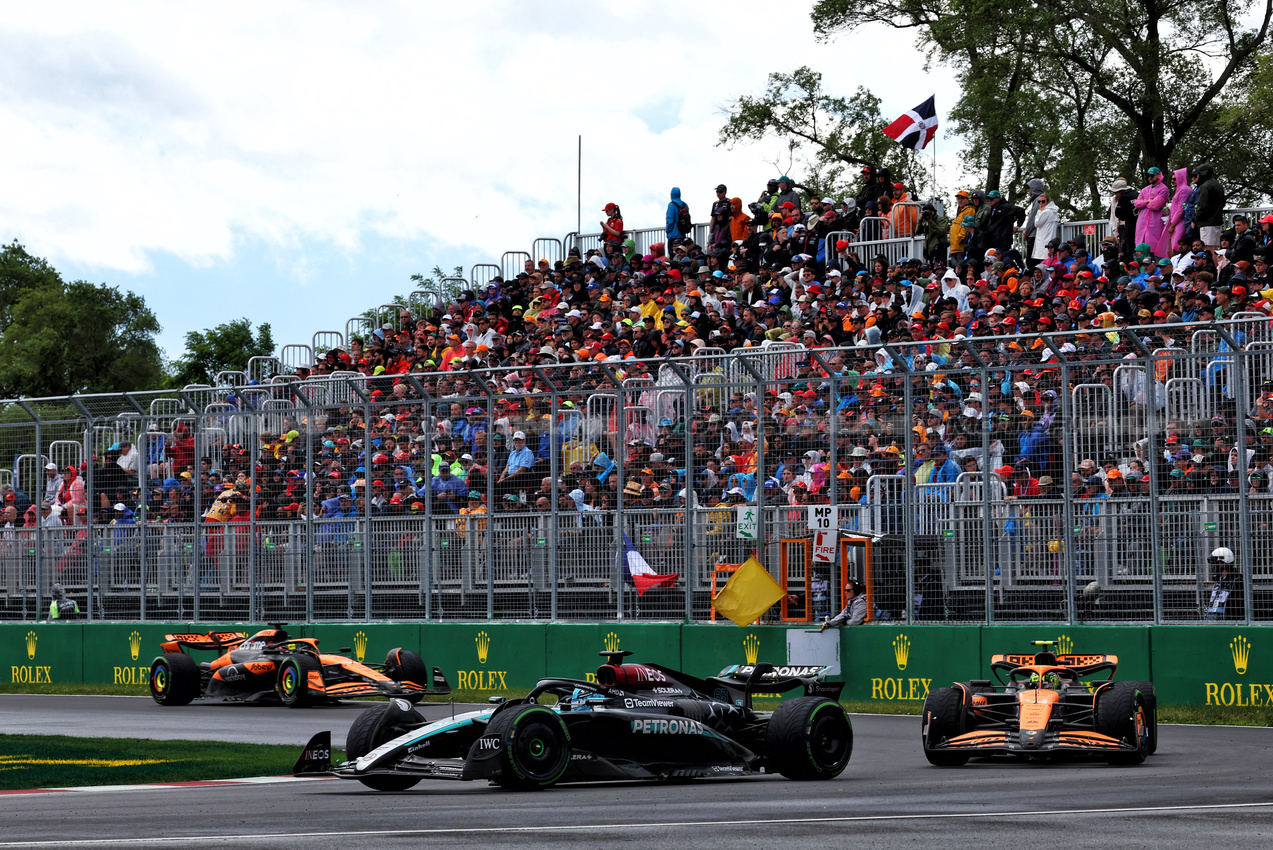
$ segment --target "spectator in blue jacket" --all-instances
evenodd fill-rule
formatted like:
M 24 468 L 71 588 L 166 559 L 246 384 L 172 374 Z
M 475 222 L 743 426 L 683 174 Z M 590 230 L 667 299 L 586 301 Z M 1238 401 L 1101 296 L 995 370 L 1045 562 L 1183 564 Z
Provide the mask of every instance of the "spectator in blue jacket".
M 680 211 L 688 206 L 681 199 L 681 193 L 679 187 L 672 187 L 670 194 L 670 201 L 667 208 L 665 229 L 668 240 L 683 238 L 686 234 L 682 230 L 679 223 Z

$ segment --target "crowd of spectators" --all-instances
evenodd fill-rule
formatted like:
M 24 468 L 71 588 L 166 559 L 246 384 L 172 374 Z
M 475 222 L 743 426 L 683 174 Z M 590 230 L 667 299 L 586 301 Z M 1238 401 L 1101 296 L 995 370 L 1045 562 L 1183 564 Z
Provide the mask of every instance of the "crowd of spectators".
M 64 525 L 108 523 L 276 520 L 421 514 L 461 517 L 492 512 L 596 512 L 598 522 L 621 501 L 628 507 L 709 507 L 754 502 L 762 486 L 766 503 L 797 506 L 827 500 L 833 484 L 841 504 L 866 501 L 870 476 L 909 473 L 918 485 L 949 483 L 965 471 L 998 472 L 1009 498 L 1079 498 L 1146 493 L 1152 465 L 1164 492 L 1268 491 L 1273 464 L 1273 392 L 1262 392 L 1257 415 L 1244 419 L 1247 457 L 1236 447 L 1238 407 L 1216 391 L 1215 419 L 1162 419 L 1152 445 L 1142 433 L 1076 461 L 1068 483 L 1060 454 L 1060 395 L 1079 383 L 1113 385 L 1119 360 L 1188 343 L 1178 325 L 1273 312 L 1268 269 L 1273 249 L 1273 215 L 1252 221 L 1238 214 L 1223 228 L 1224 193 L 1206 165 L 1176 171 L 1171 192 L 1155 168 L 1138 191 L 1121 179 L 1110 186 L 1110 235 L 1099 243 L 1059 239 L 1059 216 L 1042 180 L 1034 180 L 1020 206 L 995 191 L 959 191 L 950 218 L 937 200 L 914 204 L 906 186 L 880 169 L 863 168 L 863 189 L 853 198 L 805 198 L 784 175 L 748 203 L 717 185 L 705 245 L 687 238 L 688 206 L 672 188 L 664 242 L 639 255 L 616 203 L 605 204 L 601 249 L 527 262 L 524 271 L 420 314 L 404 308 L 397 320 L 325 353 L 297 379 L 349 372 L 364 375 L 371 400 L 295 415 L 251 444 L 222 445 L 198 458 L 189 425 L 153 426 L 139 447 L 122 441 L 80 467 L 49 468 L 38 492 L 7 487 L 4 526 Z M 651 417 L 590 409 L 587 400 L 619 378 L 657 380 L 664 359 L 700 356 L 704 371 L 718 370 L 726 352 L 785 351 L 781 374 L 759 394 L 738 386 L 697 395 L 694 409 L 650 402 L 650 389 L 634 390 L 631 402 L 654 410 Z M 892 263 L 859 237 L 869 229 L 873 237 L 913 236 L 923 253 Z M 279 395 L 279 386 L 242 388 L 225 399 L 242 410 Z M 914 417 L 905 422 L 902 401 L 904 380 L 913 381 Z M 1133 407 L 1145 404 L 1144 387 L 1118 386 Z M 1056 362 L 1061 356 L 1071 365 L 1067 385 Z M 761 482 L 757 433 L 764 430 Z M 1037 334 L 1065 332 L 1051 345 Z

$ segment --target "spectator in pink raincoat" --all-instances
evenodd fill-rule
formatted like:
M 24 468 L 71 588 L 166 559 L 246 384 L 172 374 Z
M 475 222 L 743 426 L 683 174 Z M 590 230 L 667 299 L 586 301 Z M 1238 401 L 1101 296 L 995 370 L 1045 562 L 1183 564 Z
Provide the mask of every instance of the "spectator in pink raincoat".
M 1173 249 L 1185 235 L 1188 228 L 1187 224 L 1184 220 L 1185 205 L 1188 200 L 1192 190 L 1190 183 L 1188 166 L 1174 170 L 1173 175 L 1176 188 L 1171 201 L 1170 212 L 1167 229 L 1168 237 L 1167 249 Z
M 1168 206 L 1170 192 L 1164 183 L 1162 172 L 1156 167 L 1152 167 L 1148 170 L 1149 184 L 1141 190 L 1133 205 L 1138 211 L 1135 244 L 1147 243 L 1155 257 L 1162 257 L 1170 255 L 1169 234 L 1164 223 L 1162 211 Z

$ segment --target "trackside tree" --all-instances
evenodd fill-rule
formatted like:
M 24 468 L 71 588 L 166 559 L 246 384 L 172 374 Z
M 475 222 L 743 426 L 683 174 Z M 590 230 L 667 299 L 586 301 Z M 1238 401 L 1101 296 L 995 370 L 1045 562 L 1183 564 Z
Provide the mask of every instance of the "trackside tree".
M 1133 0 L 1060 4 L 1013 0 L 818 0 L 811 15 L 816 37 L 826 41 L 842 34 L 875 30 L 871 24 L 913 32 L 928 61 L 939 63 L 958 78 L 963 93 L 950 115 L 955 132 L 966 140 L 969 170 L 984 172 L 985 186 L 1017 192 L 1029 178 L 1046 173 L 1053 193 L 1071 200 L 1071 212 L 1083 211 L 1082 199 L 1090 199 L 1089 213 L 1104 209 L 1103 187 L 1114 174 L 1132 175 L 1154 165 L 1164 170 L 1207 160 L 1216 161 L 1221 179 L 1244 195 L 1238 203 L 1273 194 L 1269 167 L 1248 167 L 1267 147 L 1268 114 L 1249 105 L 1269 101 L 1268 42 L 1273 0 L 1236 0 L 1232 2 Z

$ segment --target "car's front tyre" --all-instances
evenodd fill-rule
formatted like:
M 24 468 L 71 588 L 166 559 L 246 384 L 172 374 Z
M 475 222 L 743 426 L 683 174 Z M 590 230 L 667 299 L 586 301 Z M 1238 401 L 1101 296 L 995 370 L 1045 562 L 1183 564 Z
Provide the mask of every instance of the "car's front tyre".
M 549 707 L 532 703 L 496 713 L 488 728 L 487 735 L 499 735 L 501 742 L 500 771 L 494 780 L 502 787 L 512 790 L 541 790 L 555 784 L 565 773 L 570 763 L 571 741 L 569 732 L 561 717 Z
M 939 688 L 931 691 L 925 700 L 923 711 L 923 744 L 925 757 L 931 765 L 943 767 L 962 766 L 969 761 L 968 753 L 934 748 L 965 732 L 964 692 L 957 688 Z
M 351 762 L 367 754 L 400 734 L 399 730 L 392 726 L 387 726 L 381 722 L 384 715 L 390 708 L 389 703 L 373 705 L 361 713 L 352 725 L 347 736 L 346 747 L 346 759 Z M 406 790 L 418 784 L 419 778 L 389 775 L 372 775 L 358 778 L 364 785 L 375 790 L 389 792 Z

